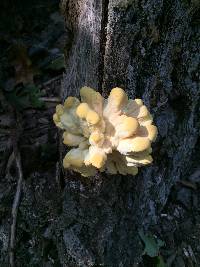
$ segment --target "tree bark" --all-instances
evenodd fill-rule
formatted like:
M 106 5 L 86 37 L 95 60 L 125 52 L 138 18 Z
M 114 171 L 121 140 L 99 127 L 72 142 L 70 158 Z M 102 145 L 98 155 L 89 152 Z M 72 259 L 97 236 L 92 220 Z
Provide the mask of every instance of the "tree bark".
M 192 173 L 199 160 L 195 155 L 199 142 L 198 138 L 200 122 L 198 112 L 200 102 L 198 86 L 199 85 L 198 66 L 199 62 L 197 41 L 199 37 L 199 33 L 196 22 L 199 5 L 196 1 L 189 2 L 181 0 L 172 1 L 162 0 L 137 1 L 107 0 L 63 0 L 62 9 L 68 26 L 74 35 L 71 47 L 68 53 L 67 66 L 62 89 L 62 99 L 69 95 L 78 96 L 80 87 L 85 85 L 95 88 L 105 96 L 116 86 L 124 88 L 130 98 L 142 98 L 154 116 L 154 121 L 158 128 L 159 134 L 153 149 L 154 162 L 152 166 L 141 169 L 136 177 L 110 176 L 103 174 L 90 180 L 83 179 L 78 175 L 69 173 L 65 174 L 66 181 L 63 210 L 66 223 L 63 233 L 64 248 L 68 256 L 65 266 L 133 266 L 141 260 L 142 248 L 138 233 L 140 229 L 148 229 L 159 222 L 162 209 L 167 201 L 171 187 L 179 180 L 185 178 Z

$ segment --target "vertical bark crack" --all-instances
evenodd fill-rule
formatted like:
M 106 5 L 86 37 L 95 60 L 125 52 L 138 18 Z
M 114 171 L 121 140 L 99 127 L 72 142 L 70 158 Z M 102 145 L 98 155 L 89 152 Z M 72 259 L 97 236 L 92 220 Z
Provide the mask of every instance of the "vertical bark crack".
M 100 59 L 98 71 L 98 90 L 101 94 L 102 92 L 103 81 L 104 73 L 104 58 L 106 45 L 107 35 L 107 30 L 108 16 L 108 12 L 109 0 L 102 0 L 102 17 L 101 24 L 100 41 Z

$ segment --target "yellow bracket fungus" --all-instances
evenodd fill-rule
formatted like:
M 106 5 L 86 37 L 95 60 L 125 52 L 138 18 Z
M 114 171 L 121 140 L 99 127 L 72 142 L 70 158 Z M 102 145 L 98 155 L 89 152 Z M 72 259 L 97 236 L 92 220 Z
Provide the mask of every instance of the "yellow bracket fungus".
M 153 120 L 151 115 L 141 99 L 129 100 L 123 89 L 119 88 L 112 89 L 108 99 L 104 99 L 100 94 L 91 88 L 85 86 L 80 90 L 81 102 L 76 97 L 69 97 L 65 100 L 64 105 L 59 104 L 56 108 L 56 113 L 52 116 L 56 126 L 64 130 L 63 137 L 63 143 L 68 146 L 77 147 L 70 150 L 63 159 L 63 164 L 64 168 L 73 170 L 80 173 L 84 176 L 91 176 L 96 174 L 97 170 L 106 172 L 111 174 L 115 174 L 119 173 L 123 175 L 131 174 L 136 175 L 139 167 L 152 163 L 153 160 L 151 154 L 152 150 L 151 143 L 155 141 L 157 134 L 157 127 L 152 124 Z

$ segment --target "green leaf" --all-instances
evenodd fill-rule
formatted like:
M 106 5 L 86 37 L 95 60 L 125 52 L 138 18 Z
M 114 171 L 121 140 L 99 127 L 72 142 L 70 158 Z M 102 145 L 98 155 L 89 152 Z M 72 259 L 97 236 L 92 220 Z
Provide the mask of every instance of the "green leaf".
M 144 243 L 145 246 L 144 251 L 143 253 L 146 254 L 151 257 L 155 257 L 158 256 L 159 250 L 162 246 L 164 246 L 165 243 L 161 240 L 159 239 L 155 239 L 155 237 L 151 234 L 147 235 L 146 236 L 142 230 L 140 231 L 139 232 L 140 237 Z
M 44 102 L 39 99 L 41 95 L 40 90 L 34 85 L 29 85 L 25 87 L 26 92 L 29 94 L 29 99 L 31 107 L 38 108 L 40 108 L 44 106 Z
M 14 107 L 18 110 L 21 110 L 28 107 L 29 105 L 29 99 L 28 95 L 27 95 L 22 92 L 21 93 L 19 88 L 16 89 L 11 92 L 7 93 L 5 93 L 5 96 L 8 102 Z
M 9 103 L 18 110 L 22 110 L 29 107 L 38 108 L 40 108 L 44 106 L 44 102 L 39 99 L 39 98 L 41 95 L 40 90 L 34 85 L 33 85 L 30 84 L 25 87 L 16 88 L 12 91 L 10 92 L 6 92 L 5 95 L 6 98 Z
M 166 267 L 166 264 L 165 264 L 162 256 L 161 255 L 157 257 L 156 258 L 156 263 L 155 267 Z

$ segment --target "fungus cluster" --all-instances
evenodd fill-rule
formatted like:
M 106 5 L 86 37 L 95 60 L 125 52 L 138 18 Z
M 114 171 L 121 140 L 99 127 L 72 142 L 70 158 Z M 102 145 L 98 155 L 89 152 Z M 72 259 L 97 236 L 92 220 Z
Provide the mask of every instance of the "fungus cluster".
M 147 108 L 143 103 L 141 99 L 129 100 L 125 92 L 120 88 L 115 88 L 111 90 L 108 99 L 104 99 L 101 94 L 88 87 L 84 87 L 80 89 L 81 102 L 75 97 L 69 97 L 65 100 L 64 105 L 59 104 L 56 108 L 56 113 L 52 116 L 56 126 L 64 130 L 63 137 L 63 143 L 68 146 L 73 147 L 66 155 L 63 160 L 63 167 L 69 169 L 79 172 L 84 176 L 93 176 L 98 170 L 102 172 L 104 171 L 111 174 L 115 174 L 119 173 L 123 175 L 129 174 L 136 175 L 138 171 L 138 167 L 149 164 L 153 161 L 151 154 L 152 151 L 151 144 L 155 139 L 157 135 L 157 128 L 152 123 L 152 117 Z

